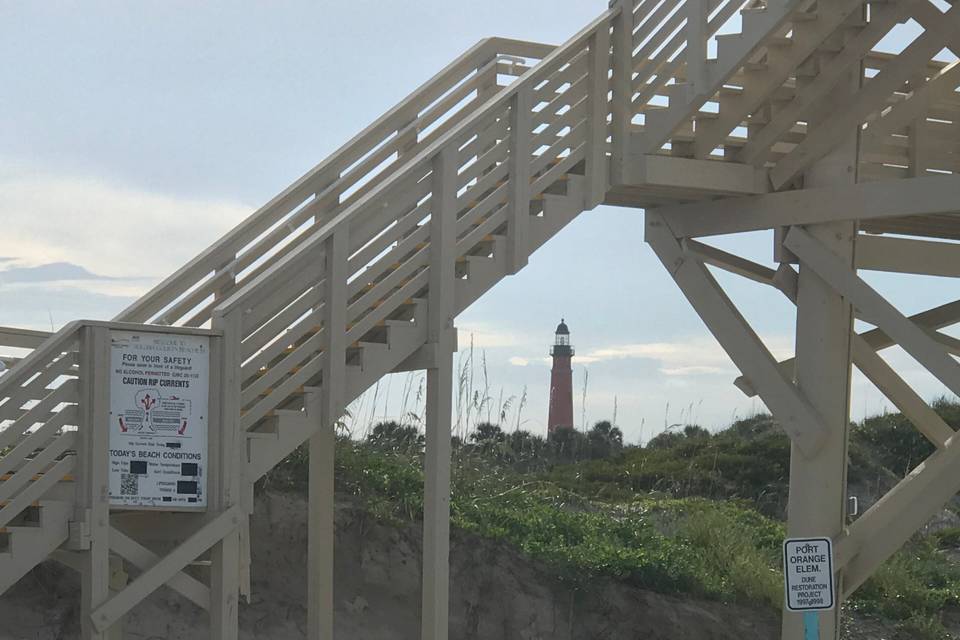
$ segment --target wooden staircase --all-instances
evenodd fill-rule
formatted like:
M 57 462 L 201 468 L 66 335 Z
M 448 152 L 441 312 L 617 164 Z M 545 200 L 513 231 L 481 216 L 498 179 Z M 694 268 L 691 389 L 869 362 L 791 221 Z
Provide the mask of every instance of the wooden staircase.
M 46 559 L 68 539 L 69 521 L 73 519 L 73 500 L 44 500 L 33 503 L 21 511 L 5 526 L 0 528 L 0 593 L 4 592 L 35 566 Z
M 320 407 L 342 408 L 387 373 L 423 367 L 422 350 L 437 340 L 439 308 L 454 318 L 502 279 L 523 269 L 530 255 L 579 215 L 606 200 L 633 206 L 660 205 L 795 187 L 789 179 L 824 147 L 807 150 L 806 115 L 848 71 L 866 59 L 891 90 L 861 114 L 869 133 L 888 107 L 898 108 L 945 68 L 919 54 L 924 74 L 870 52 L 878 40 L 925 2 L 884 2 L 880 0 L 615 0 L 606 11 L 559 47 L 493 38 L 476 45 L 214 244 L 121 313 L 115 322 L 215 329 L 228 344 L 223 372 L 225 424 L 238 429 L 241 483 L 249 495 L 254 482 L 320 429 Z M 85 397 L 77 349 L 79 324 L 73 323 L 53 335 L 0 328 L 0 346 L 34 351 L 0 356 L 11 368 L 0 377 L 0 593 L 67 540 L 69 526 L 84 524 L 67 479 L 77 461 Z M 905 141 L 928 124 L 914 119 L 907 134 L 897 126 L 869 138 L 887 153 L 876 175 L 900 175 L 911 162 Z M 670 160 L 667 178 L 635 177 L 625 166 Z M 954 170 L 955 153 L 927 160 L 930 170 Z M 742 24 L 738 33 L 721 33 L 738 14 Z M 923 21 L 935 21 L 939 11 L 926 6 Z M 451 295 L 442 295 L 437 286 L 452 278 Z M 711 39 L 716 42 L 716 58 L 708 57 Z

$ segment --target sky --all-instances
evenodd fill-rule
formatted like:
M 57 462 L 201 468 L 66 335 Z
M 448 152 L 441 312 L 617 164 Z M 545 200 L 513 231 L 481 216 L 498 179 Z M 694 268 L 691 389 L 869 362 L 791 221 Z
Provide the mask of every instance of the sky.
M 558 5 L 547 0 L 276 2 L 95 1 L 0 2 L 0 170 L 0 324 L 50 330 L 77 318 L 108 319 L 281 190 L 482 37 L 501 36 L 559 44 L 606 8 L 606 2 L 579 0 Z M 574 346 L 575 426 L 613 418 L 631 443 L 645 441 L 672 425 L 695 422 L 713 430 L 765 409 L 758 400 L 744 397 L 731 383 L 738 374 L 642 239 L 643 211 L 602 206 L 579 217 L 537 253 L 522 272 L 503 281 L 457 319 L 461 346 L 457 365 L 472 378 L 481 411 L 458 402 L 458 429 L 465 431 L 479 418 L 497 420 L 506 402 L 504 426 L 545 433 L 550 370 L 548 351 L 558 321 L 566 319 Z M 793 310 L 782 296 L 755 284 L 720 278 L 776 357 L 793 355 Z M 392 376 L 352 406 L 354 429 L 363 430 L 368 421 L 421 412 L 416 400 L 421 374 Z M 893 276 L 870 276 L 868 280 L 910 312 L 950 300 L 950 284 L 931 277 L 921 286 Z M 855 420 L 890 408 L 878 391 L 856 375 L 851 411 Z M 903 353 L 892 350 L 888 357 L 925 398 L 946 392 Z M 770 264 L 773 243 L 769 234 L 748 234 L 718 243 Z

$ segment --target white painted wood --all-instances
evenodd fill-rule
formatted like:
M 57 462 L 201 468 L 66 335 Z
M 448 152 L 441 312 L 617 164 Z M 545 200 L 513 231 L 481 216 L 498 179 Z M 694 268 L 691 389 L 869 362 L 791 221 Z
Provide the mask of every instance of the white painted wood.
M 623 171 L 630 138 L 630 125 L 634 115 L 633 98 L 633 62 L 634 0 L 617 0 L 612 5 L 617 12 L 613 22 L 612 49 L 612 67 L 611 86 L 612 90 L 611 107 L 612 116 L 611 127 L 611 150 L 610 183 L 615 184 L 622 184 L 624 180 Z
M 954 432 L 943 420 L 867 343 L 861 336 L 853 336 L 853 356 L 855 364 L 864 374 L 914 425 L 920 432 L 938 448 L 942 448 Z
M 455 294 L 455 245 L 456 193 L 452 186 L 455 173 L 453 150 L 448 147 L 441 150 L 433 161 L 430 231 L 430 254 L 427 335 L 428 343 L 437 344 L 436 366 L 427 370 L 426 431 L 424 510 L 423 581 L 421 595 L 421 640 L 447 640 L 449 631 L 449 517 L 452 393 L 453 376 L 450 337 L 453 322 Z M 529 219 L 528 197 L 524 197 L 523 214 Z M 527 251 L 525 244 L 515 251 Z
M 447 640 L 449 631 L 449 525 L 451 426 L 453 382 L 452 352 L 447 345 L 438 355 L 436 368 L 427 369 L 426 431 L 426 451 L 425 458 L 423 583 L 421 613 L 421 640 Z
M 845 577 L 844 594 L 851 594 L 888 558 L 949 501 L 960 489 L 960 478 L 956 472 L 960 459 L 960 439 L 955 437 L 950 439 L 945 447 L 935 452 L 917 467 L 851 525 L 846 534 L 836 542 L 835 551 L 837 565 L 843 569 Z
M 861 269 L 912 274 L 951 277 L 960 277 L 960 244 L 901 238 L 867 235 L 861 235 L 858 240 L 857 267 Z
M 325 353 L 322 372 L 322 386 L 318 394 L 312 394 L 307 400 L 308 416 L 319 421 L 317 430 L 310 440 L 309 454 L 308 589 L 308 638 L 315 640 L 332 638 L 334 621 L 334 553 L 335 537 L 334 508 L 334 472 L 335 424 L 342 412 L 345 400 L 345 379 L 347 262 L 349 255 L 348 228 L 344 225 L 327 238 L 324 245 L 326 260 L 324 282 L 324 329 L 322 333 Z
M 839 105 L 833 100 L 834 115 L 810 131 L 803 141 L 785 157 L 779 161 L 771 172 L 771 180 L 775 188 L 781 188 L 817 160 L 823 157 L 836 146 L 845 131 L 852 130 L 878 108 L 889 94 L 898 89 L 915 73 L 918 67 L 922 68 L 956 33 L 960 6 L 953 5 L 943 14 L 928 2 L 920 2 L 913 6 L 910 16 L 924 24 L 925 30 L 848 101 Z
M 739 163 L 689 159 L 655 154 L 628 156 L 623 167 L 623 182 L 633 187 L 648 187 L 690 190 L 697 195 L 748 195 L 769 193 L 770 188 L 767 170 Z
M 108 478 L 109 456 L 109 436 L 106 427 L 109 423 L 109 378 L 110 344 L 109 329 L 89 326 L 80 330 L 80 396 L 84 402 L 78 433 L 79 443 L 77 462 L 77 492 L 78 520 L 84 521 L 89 533 L 90 547 L 84 554 L 83 570 L 81 574 L 81 639 L 86 640 L 105 640 L 112 622 L 98 617 L 95 612 L 110 598 L 109 585 L 109 482 Z
M 686 15 L 686 40 L 687 81 L 695 93 L 704 92 L 707 88 L 706 66 L 707 54 L 707 41 L 709 36 L 707 20 L 708 16 L 708 5 L 707 0 L 686 0 L 684 7 Z
M 927 83 L 922 85 L 903 101 L 895 105 L 879 119 L 870 122 L 865 130 L 864 135 L 875 139 L 896 132 L 909 126 L 926 115 L 933 103 L 943 99 L 955 91 L 960 81 L 960 62 L 954 61 L 935 74 Z
M 237 528 L 240 520 L 240 510 L 236 505 L 209 520 L 183 542 L 159 561 L 141 574 L 122 591 L 97 607 L 90 616 L 96 630 L 102 633 L 118 621 L 134 606 L 181 571 L 185 566 Z
M 801 258 L 802 262 L 825 279 L 836 292 L 851 300 L 865 320 L 880 328 L 955 394 L 960 394 L 960 365 L 934 339 L 904 316 L 878 293 L 846 266 L 836 254 L 800 227 L 793 227 L 787 235 L 786 245 Z
M 12 327 L 0 327 L 0 345 L 10 347 L 33 349 L 37 348 L 53 334 L 49 332 L 23 329 Z
M 752 131 L 746 144 L 735 155 L 737 161 L 752 164 L 764 161 L 771 147 L 793 128 L 804 112 L 823 100 L 836 85 L 891 28 L 907 14 L 913 4 L 912 0 L 905 0 L 892 3 L 872 5 L 872 18 L 869 25 L 845 43 L 844 48 L 825 65 L 811 81 L 798 90 L 794 99 L 778 108 L 768 123 Z
M 929 333 L 933 329 L 938 329 L 955 324 L 960 321 L 960 301 L 955 301 L 909 316 L 909 320 Z M 859 335 L 870 348 L 878 351 L 892 346 L 896 343 L 880 329 L 872 329 Z M 734 384 L 739 388 L 749 397 L 755 396 L 756 392 L 747 379 L 742 376 L 736 379 Z M 792 357 L 777 364 L 786 375 L 792 378 L 795 362 Z
M 139 569 L 145 570 L 157 563 L 162 558 L 115 527 L 110 528 L 110 548 L 112 552 L 118 554 Z M 200 581 L 185 573 L 179 572 L 166 583 L 168 587 L 182 595 L 204 609 L 210 609 L 210 589 Z
M 910 215 L 955 213 L 960 211 L 960 176 L 941 175 L 884 182 L 863 183 L 850 186 L 823 187 L 657 208 L 677 237 L 698 237 L 773 228 L 780 226 L 802 225 L 844 220 L 863 220 Z
M 850 300 L 834 290 L 826 278 L 801 258 L 796 290 L 796 382 L 823 421 L 826 431 L 822 448 L 813 454 L 791 445 L 790 484 L 787 511 L 787 532 L 789 537 L 827 537 L 835 540 L 845 529 L 847 504 L 847 459 L 851 373 L 851 336 L 853 332 L 854 310 Z M 838 139 L 830 152 L 809 167 L 803 177 L 806 185 L 814 188 L 824 186 L 851 187 L 857 180 L 856 168 L 859 155 L 859 137 L 854 127 L 836 132 Z M 809 237 L 815 237 L 832 251 L 838 262 L 853 272 L 857 225 L 851 221 L 810 226 Z M 857 91 L 861 82 L 860 73 L 849 73 L 836 87 L 833 99 L 817 105 L 810 122 L 817 128 L 834 113 L 835 102 Z M 822 638 L 839 638 L 842 610 L 843 574 L 837 576 L 838 607 L 818 614 L 819 634 Z M 800 613 L 783 610 L 781 640 L 803 640 L 807 626 Z
M 679 244 L 660 217 L 653 210 L 646 213 L 646 239 L 712 333 L 741 371 L 757 384 L 760 397 L 774 413 L 793 442 L 810 456 L 821 447 L 826 434 L 826 429 L 816 411 L 789 378 L 785 377 L 772 356 L 701 262 L 683 254 Z
M 773 285 L 776 272 L 772 269 L 727 252 L 694 240 L 685 239 L 680 242 L 683 252 L 704 263 L 724 270 L 763 284 Z
M 12 553 L 0 554 L 0 595 L 38 564 L 57 552 L 58 548 L 67 541 L 69 533 L 68 520 L 72 517 L 73 501 L 45 500 L 40 505 L 41 527 L 12 527 L 7 530 Z M 82 571 L 80 554 L 72 554 L 74 561 L 71 566 Z
M 530 171 L 531 153 L 530 142 L 532 126 L 530 113 L 531 107 L 531 88 L 526 86 L 518 89 L 510 105 L 510 133 L 509 202 L 510 210 L 507 235 L 509 259 L 512 273 L 517 271 L 527 264 L 530 208 Z
M 588 183 L 584 208 L 590 210 L 603 201 L 609 184 L 607 172 L 609 167 L 606 154 L 607 146 L 609 104 L 608 100 L 611 45 L 610 26 L 601 26 L 596 29 L 589 43 L 588 74 L 589 85 L 586 101 L 586 130 L 585 173 Z
M 238 512 L 231 529 L 224 533 L 220 540 L 214 543 L 211 550 L 211 585 L 209 590 L 210 602 L 210 640 L 236 640 L 239 636 L 239 558 L 240 554 L 239 543 L 239 528 L 244 525 L 243 518 Z

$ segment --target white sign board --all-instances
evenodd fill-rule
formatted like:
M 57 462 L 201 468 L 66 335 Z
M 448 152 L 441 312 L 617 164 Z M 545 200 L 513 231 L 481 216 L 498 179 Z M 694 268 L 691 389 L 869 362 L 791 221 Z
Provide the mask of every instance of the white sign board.
M 109 488 L 111 505 L 131 508 L 146 507 L 182 509 L 202 509 L 206 507 L 210 346 L 209 337 L 145 332 L 111 331 L 110 416 L 110 461 Z
M 834 604 L 833 554 L 831 540 L 827 538 L 795 538 L 784 541 L 784 572 L 786 595 L 786 605 L 789 611 L 816 611 L 833 609 Z

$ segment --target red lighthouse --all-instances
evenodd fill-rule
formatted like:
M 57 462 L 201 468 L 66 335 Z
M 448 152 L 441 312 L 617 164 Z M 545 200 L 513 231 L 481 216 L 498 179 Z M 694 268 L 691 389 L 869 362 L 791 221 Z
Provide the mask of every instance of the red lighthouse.
M 552 367 L 548 424 L 548 434 L 552 434 L 559 429 L 573 429 L 572 373 L 571 362 L 574 350 L 570 342 L 569 329 L 562 319 L 555 332 L 555 341 L 550 351 L 553 361 Z

